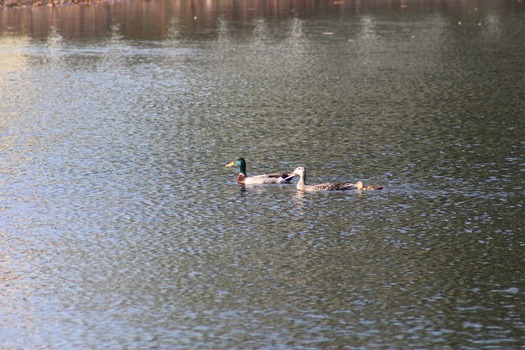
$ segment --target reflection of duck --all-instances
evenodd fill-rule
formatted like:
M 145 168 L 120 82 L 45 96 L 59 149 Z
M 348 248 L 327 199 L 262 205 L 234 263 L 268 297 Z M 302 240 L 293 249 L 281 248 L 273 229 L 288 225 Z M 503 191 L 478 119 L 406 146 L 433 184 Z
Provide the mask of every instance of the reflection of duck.
M 367 185 L 365 186 L 362 181 L 358 181 L 355 185 L 358 191 L 359 190 L 382 190 L 383 188 L 382 186 L 372 185 Z
M 248 177 L 246 173 L 246 162 L 244 158 L 239 158 L 224 166 L 226 167 L 239 166 L 239 172 L 237 176 L 237 182 L 240 184 L 248 184 L 246 185 L 255 184 L 272 184 L 289 183 L 293 178 L 292 174 L 282 173 L 266 174 L 262 175 L 250 176 Z
M 352 183 L 340 182 L 327 182 L 314 185 L 306 185 L 306 176 L 304 167 L 298 167 L 289 175 L 296 175 L 301 178 L 297 184 L 297 189 L 301 191 L 309 192 L 318 191 L 325 191 L 344 190 L 348 190 L 356 186 L 356 185 Z

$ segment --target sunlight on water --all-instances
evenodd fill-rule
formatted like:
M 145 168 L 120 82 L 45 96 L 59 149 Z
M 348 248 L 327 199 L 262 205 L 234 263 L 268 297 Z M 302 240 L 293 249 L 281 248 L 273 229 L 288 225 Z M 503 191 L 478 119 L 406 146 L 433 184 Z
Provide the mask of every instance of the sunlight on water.
M 213 2 L 191 6 L 184 2 L 151 2 L 131 1 L 103 5 L 1 10 L 0 17 L 0 162 L 0 309 L 2 313 L 0 343 L 6 348 L 385 348 L 516 348 L 521 344 L 523 331 L 523 169 L 525 152 L 523 114 L 523 40 L 522 5 L 482 5 L 465 2 L 427 7 L 417 4 L 315 2 L 310 5 L 236 6 Z M 346 191 L 338 193 L 300 193 L 294 184 L 244 188 L 235 183 L 236 169 L 223 166 L 239 156 L 246 157 L 248 174 L 286 172 L 305 165 L 311 183 L 358 180 L 386 187 L 381 191 Z

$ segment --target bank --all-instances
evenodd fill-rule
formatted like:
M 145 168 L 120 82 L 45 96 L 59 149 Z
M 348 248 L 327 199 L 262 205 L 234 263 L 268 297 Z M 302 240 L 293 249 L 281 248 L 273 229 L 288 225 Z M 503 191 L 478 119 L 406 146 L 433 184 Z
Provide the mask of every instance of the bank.
M 82 5 L 86 5 L 110 2 L 106 0 L 0 0 L 0 9 L 7 8 L 31 7 L 50 6 L 56 6 L 73 5 L 77 4 Z

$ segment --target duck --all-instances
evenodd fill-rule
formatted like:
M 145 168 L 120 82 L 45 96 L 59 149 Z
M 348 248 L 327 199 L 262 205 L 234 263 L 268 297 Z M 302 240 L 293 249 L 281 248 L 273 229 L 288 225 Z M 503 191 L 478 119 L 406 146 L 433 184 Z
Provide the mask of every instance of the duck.
M 304 167 L 298 167 L 289 175 L 293 176 L 299 176 L 300 178 L 296 185 L 297 190 L 306 192 L 325 191 L 348 190 L 357 186 L 353 183 L 343 182 L 328 182 L 312 185 L 306 184 L 306 173 Z
M 383 188 L 382 186 L 374 185 L 367 185 L 365 186 L 362 181 L 357 181 L 359 182 L 356 182 L 355 186 L 357 190 L 382 190 Z
M 239 172 L 237 176 L 237 182 L 240 184 L 252 185 L 273 184 L 285 184 L 289 183 L 295 176 L 287 173 L 278 173 L 266 174 L 251 176 L 247 176 L 246 171 L 246 162 L 244 158 L 240 157 L 230 163 L 226 164 L 225 167 L 239 166 Z

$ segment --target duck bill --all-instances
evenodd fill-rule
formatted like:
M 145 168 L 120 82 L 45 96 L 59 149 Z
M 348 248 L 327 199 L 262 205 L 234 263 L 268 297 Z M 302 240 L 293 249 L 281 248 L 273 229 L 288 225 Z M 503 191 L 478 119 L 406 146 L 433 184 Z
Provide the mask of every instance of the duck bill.
M 235 166 L 235 161 L 232 161 L 232 162 L 225 165 L 225 167 L 231 167 Z

